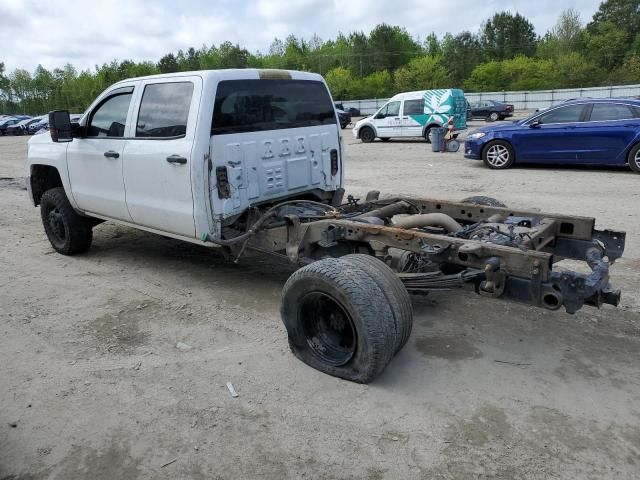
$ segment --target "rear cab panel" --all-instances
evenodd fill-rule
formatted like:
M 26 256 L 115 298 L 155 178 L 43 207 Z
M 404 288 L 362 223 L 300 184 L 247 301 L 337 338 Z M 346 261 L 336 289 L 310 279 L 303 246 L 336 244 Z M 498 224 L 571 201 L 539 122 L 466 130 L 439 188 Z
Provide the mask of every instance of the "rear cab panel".
M 279 199 L 312 195 L 314 191 L 333 192 L 342 185 L 342 139 L 331 96 L 321 76 L 302 72 L 260 70 L 220 71 L 214 85 L 204 87 L 215 92 L 210 134 L 211 166 L 207 172 L 208 194 L 214 223 L 212 233 L 219 234 L 221 224 L 231 220 L 253 205 Z

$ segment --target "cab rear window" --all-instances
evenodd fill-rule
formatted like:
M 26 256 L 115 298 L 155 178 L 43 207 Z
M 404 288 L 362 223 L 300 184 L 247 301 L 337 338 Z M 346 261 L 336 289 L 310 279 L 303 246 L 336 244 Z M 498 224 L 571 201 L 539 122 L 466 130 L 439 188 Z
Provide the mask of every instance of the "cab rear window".
M 233 80 L 221 81 L 218 85 L 213 115 L 212 134 L 224 134 L 306 127 L 322 125 L 336 124 L 336 117 L 333 104 L 325 85 L 319 81 L 285 80 Z

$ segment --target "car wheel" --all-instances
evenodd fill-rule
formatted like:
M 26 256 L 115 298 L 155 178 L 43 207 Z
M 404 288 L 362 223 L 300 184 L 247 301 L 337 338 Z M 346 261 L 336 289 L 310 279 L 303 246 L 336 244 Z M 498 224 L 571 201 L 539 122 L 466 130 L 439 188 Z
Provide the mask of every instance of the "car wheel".
M 92 241 L 92 231 L 90 223 L 76 213 L 69 201 L 62 186 L 45 191 L 41 199 L 41 216 L 45 232 L 51 244 L 56 251 L 65 255 L 72 255 L 84 252 L 90 248 Z
M 369 143 L 373 142 L 375 138 L 375 134 L 372 128 L 368 127 L 363 127 L 360 131 L 360 138 L 363 143 Z
M 467 197 L 461 200 L 462 203 L 470 203 L 476 205 L 487 206 L 492 207 L 507 208 L 507 205 L 500 201 L 492 197 L 484 196 L 470 196 L 472 197 Z
M 484 149 L 482 155 L 483 160 L 486 166 L 492 169 L 505 169 L 510 167 L 513 165 L 515 158 L 514 152 L 512 147 L 508 142 L 500 140 L 496 140 L 487 144 Z
M 427 143 L 432 143 L 432 141 L 431 132 L 433 127 L 427 127 L 424 132 L 424 138 Z
M 380 273 L 372 275 L 372 270 L 364 268 L 357 263 L 336 258 L 331 258 L 317 261 L 298 270 L 287 281 L 283 289 L 281 312 L 282 319 L 287 331 L 290 348 L 296 357 L 308 365 L 324 373 L 360 383 L 368 383 L 381 373 L 395 354 L 398 342 L 395 320 L 399 316 L 379 285 L 384 280 Z
M 390 137 L 380 137 L 380 140 L 384 142 L 386 142 L 390 140 Z
M 500 119 L 500 117 L 498 113 L 496 112 L 491 112 L 488 118 L 489 121 L 496 121 Z
M 639 143 L 633 147 L 629 153 L 628 158 L 628 162 L 630 169 L 637 173 L 640 173 L 640 143 Z

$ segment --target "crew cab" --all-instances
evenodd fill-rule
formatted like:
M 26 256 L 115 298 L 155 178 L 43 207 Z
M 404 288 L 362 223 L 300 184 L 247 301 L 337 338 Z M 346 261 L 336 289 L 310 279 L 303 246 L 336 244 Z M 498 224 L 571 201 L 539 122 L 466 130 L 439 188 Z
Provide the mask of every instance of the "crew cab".
M 595 218 L 512 209 L 489 197 L 470 197 L 459 202 L 403 197 L 382 198 L 373 190 L 363 199 L 344 197 L 342 132 L 328 88 L 320 75 L 294 71 L 245 69 L 178 73 L 130 79 L 113 84 L 90 105 L 78 124 L 64 111 L 49 112 L 49 135 L 36 135 L 29 141 L 27 185 L 33 204 L 39 206 L 45 232 L 54 249 L 65 256 L 86 252 L 92 243 L 94 226 L 106 220 L 206 246 L 223 248 L 238 261 L 247 248 L 271 253 L 300 266 L 283 288 L 281 314 L 292 352 L 306 364 L 331 375 L 366 384 L 376 378 L 409 340 L 413 319 L 409 294 L 468 287 L 485 297 L 518 301 L 554 311 L 563 307 L 571 314 L 586 305 L 618 304 L 621 295 L 609 282 L 609 265 L 623 255 L 625 233 L 595 229 Z M 586 262 L 592 273 L 553 270 L 554 264 L 564 258 Z

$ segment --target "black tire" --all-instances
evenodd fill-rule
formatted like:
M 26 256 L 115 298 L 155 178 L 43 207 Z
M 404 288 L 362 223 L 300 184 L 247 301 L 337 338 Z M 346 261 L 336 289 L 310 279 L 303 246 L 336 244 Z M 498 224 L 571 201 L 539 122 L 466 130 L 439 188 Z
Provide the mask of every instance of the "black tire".
M 41 197 L 41 216 L 45 232 L 51 244 L 56 251 L 65 255 L 72 255 L 84 252 L 90 248 L 92 241 L 92 230 L 89 222 L 77 214 L 71 205 L 62 187 L 58 187 L 46 191 Z
M 434 127 L 430 126 L 426 128 L 423 135 L 426 142 L 426 143 L 430 144 L 431 142 L 431 129 Z
M 382 290 L 365 269 L 354 263 L 340 258 L 331 258 L 317 261 L 298 270 L 287 281 L 283 290 L 281 315 L 288 334 L 289 344 L 294 355 L 308 365 L 324 373 L 359 383 L 369 383 L 383 371 L 395 353 L 395 326 L 392 308 Z
M 495 122 L 495 121 L 499 120 L 500 117 L 498 113 L 496 112 L 492 112 L 488 115 L 487 120 L 488 121 Z
M 360 130 L 359 134 L 360 138 L 363 143 L 370 143 L 374 141 L 375 139 L 375 133 L 372 128 L 368 127 L 364 127 Z
M 483 162 L 488 168 L 495 169 L 506 169 L 511 167 L 515 161 L 515 153 L 510 143 L 502 140 L 495 140 L 490 142 L 483 148 L 482 155 Z M 506 157 L 502 157 L 501 155 L 506 155 Z
M 637 173 L 640 173 L 640 143 L 634 146 L 630 151 L 628 155 L 628 163 L 631 170 Z
M 380 140 L 384 142 L 388 142 L 390 139 L 390 137 L 380 137 Z
M 477 205 L 487 206 L 491 207 L 508 208 L 506 204 L 494 198 L 486 196 L 471 196 L 460 201 L 463 203 L 469 203 Z
M 413 311 L 410 297 L 407 290 L 395 272 L 385 263 L 379 259 L 373 256 L 364 254 L 351 254 L 340 258 L 359 266 L 366 270 L 384 293 L 389 304 L 391 305 L 394 316 L 396 332 L 396 344 L 395 353 L 399 352 L 406 344 L 411 334 L 413 322 Z

